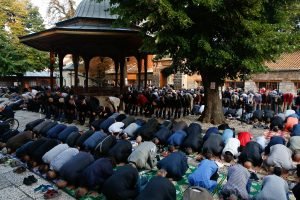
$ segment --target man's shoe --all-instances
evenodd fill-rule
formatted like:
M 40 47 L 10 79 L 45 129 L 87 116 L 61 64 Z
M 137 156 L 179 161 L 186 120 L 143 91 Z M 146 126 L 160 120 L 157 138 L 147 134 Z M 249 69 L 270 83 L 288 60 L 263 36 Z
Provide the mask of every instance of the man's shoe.
M 37 182 L 37 180 L 33 175 L 29 175 L 31 176 L 26 177 L 23 179 L 23 183 L 28 186 L 32 185 L 32 184 Z
M 26 168 L 23 166 L 21 166 L 13 170 L 14 173 L 20 174 L 26 171 Z

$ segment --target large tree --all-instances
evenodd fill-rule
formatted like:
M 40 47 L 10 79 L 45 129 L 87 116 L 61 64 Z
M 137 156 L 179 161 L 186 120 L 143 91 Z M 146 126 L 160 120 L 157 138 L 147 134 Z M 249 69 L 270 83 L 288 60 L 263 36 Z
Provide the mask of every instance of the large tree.
M 266 70 L 263 61 L 276 59 L 282 52 L 288 51 L 296 49 L 299 44 L 299 34 L 296 29 L 296 21 L 299 13 L 299 2 L 296 0 L 111 0 L 111 4 L 113 5 L 112 12 L 119 15 L 118 23 L 130 26 L 139 26 L 144 37 L 144 43 L 142 50 L 156 53 L 161 56 L 167 55 L 173 58 L 173 66 L 178 70 L 188 73 L 198 73 L 202 76 L 202 80 L 205 90 L 206 106 L 202 120 L 205 122 L 220 123 L 224 121 L 220 96 L 220 87 L 223 86 L 225 78 L 233 78 L 242 77 L 246 74 L 250 74 Z
M 45 69 L 47 67 L 48 55 L 46 54 L 24 45 L 19 42 L 18 36 L 24 35 L 35 32 L 39 31 L 44 30 L 43 21 L 39 13 L 37 8 L 32 6 L 29 1 L 11 0 L 0 0 L 0 45 L 0 76 L 11 75 L 23 75 L 26 71 L 41 70 Z
M 47 15 L 48 21 L 49 24 L 52 25 L 60 21 L 62 21 L 68 19 L 69 19 L 74 16 L 75 12 L 75 1 L 73 0 L 50 0 L 49 4 L 48 5 Z

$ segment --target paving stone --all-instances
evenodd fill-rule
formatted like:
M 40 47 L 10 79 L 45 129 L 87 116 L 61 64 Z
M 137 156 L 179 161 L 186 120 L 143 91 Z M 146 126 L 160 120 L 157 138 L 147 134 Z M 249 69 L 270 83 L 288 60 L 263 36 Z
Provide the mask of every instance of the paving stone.
M 22 199 L 20 200 L 33 200 L 33 199 L 29 197 L 26 197 Z
M 1 164 L 0 167 L 0 174 L 3 174 L 8 172 L 13 171 L 13 168 L 9 167 L 11 166 L 8 166 Z
M 23 199 L 27 197 L 28 196 L 16 187 L 14 186 L 10 187 L 8 187 L 1 190 L 0 191 L 0 200 L 19 200 Z
M 0 189 L 3 189 L 12 185 L 10 181 L 5 178 L 3 174 L 1 174 L 0 177 Z
M 11 171 L 7 173 L 3 174 L 5 178 L 9 180 L 13 185 L 19 186 L 23 185 L 23 179 L 28 176 L 31 175 L 33 175 L 33 173 L 31 173 L 31 172 L 27 170 L 26 172 L 19 174 L 17 174 L 12 171 Z
M 35 174 L 35 178 L 36 177 L 38 181 L 30 186 L 28 186 L 23 184 L 18 188 L 21 190 L 25 193 L 30 197 L 34 199 L 38 198 L 43 197 L 43 193 L 41 191 L 35 192 L 34 193 L 34 189 L 38 187 L 42 184 L 46 185 L 50 184 L 49 182 L 39 177 L 38 178 Z

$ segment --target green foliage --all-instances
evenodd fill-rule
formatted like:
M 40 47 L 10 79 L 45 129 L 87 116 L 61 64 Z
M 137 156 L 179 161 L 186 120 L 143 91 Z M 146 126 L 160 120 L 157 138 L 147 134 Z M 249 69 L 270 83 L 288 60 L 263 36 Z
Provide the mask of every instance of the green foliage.
M 22 74 L 28 71 L 38 70 L 42 70 L 46 68 L 48 64 L 48 55 L 46 54 L 24 45 L 19 42 L 18 36 L 36 32 L 39 31 L 44 30 L 43 20 L 38 12 L 37 8 L 32 6 L 28 1 L 10 0 L 0 0 L 1 7 L 0 11 L 0 76 Z
M 113 5 L 112 12 L 119 15 L 118 23 L 122 23 L 129 26 L 136 25 L 140 26 L 145 42 L 142 49 L 152 51 L 154 47 L 157 54 L 161 56 L 167 55 L 172 57 L 175 69 L 189 73 L 195 72 L 199 72 L 202 76 L 204 80 L 213 81 L 222 84 L 225 78 L 235 78 L 244 74 L 250 74 L 265 71 L 264 61 L 274 60 L 282 53 L 299 49 L 299 29 L 296 28 L 296 23 L 300 16 L 299 1 L 295 0 L 179 0 L 111 0 L 111 4 Z

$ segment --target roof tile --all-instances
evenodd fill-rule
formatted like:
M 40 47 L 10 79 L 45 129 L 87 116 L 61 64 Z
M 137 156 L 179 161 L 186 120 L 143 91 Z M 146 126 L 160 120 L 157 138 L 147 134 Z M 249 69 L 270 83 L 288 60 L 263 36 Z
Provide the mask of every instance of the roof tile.
M 300 70 L 300 51 L 296 51 L 298 52 L 290 53 L 286 53 L 282 54 L 278 60 L 275 61 L 277 62 L 266 62 L 265 65 L 272 71 L 290 70 Z

